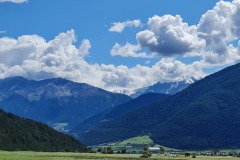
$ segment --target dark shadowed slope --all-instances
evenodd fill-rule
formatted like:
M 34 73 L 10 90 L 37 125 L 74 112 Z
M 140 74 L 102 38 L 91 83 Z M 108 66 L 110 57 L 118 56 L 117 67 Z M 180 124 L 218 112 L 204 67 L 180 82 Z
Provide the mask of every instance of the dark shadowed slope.
M 71 151 L 86 152 L 86 148 L 78 141 L 72 137 L 56 131 L 44 124 L 27 119 L 20 118 L 14 115 L 9 113 L 5 113 L 4 111 L 0 110 L 0 150 L 6 150 L 10 151 L 14 150 L 35 151 Z
M 67 80 L 59 78 L 50 79 L 38 81 L 30 80 L 20 77 L 13 77 L 0 80 L 0 105 L 4 110 L 15 114 L 20 116 L 36 120 L 42 122 L 46 123 L 51 126 L 59 129 L 63 131 L 71 129 L 82 122 L 86 119 L 99 113 L 107 109 L 117 105 L 131 100 L 131 98 L 125 95 L 121 94 L 113 93 L 82 83 L 77 83 Z
M 199 149 L 222 148 L 240 148 L 240 128 L 239 130 L 240 122 L 240 73 L 240 63 L 220 71 L 192 84 L 186 89 L 174 95 L 162 102 L 157 103 L 131 113 L 112 121 L 104 126 L 89 132 L 86 136 L 82 138 L 86 144 L 93 144 L 119 140 L 139 135 L 150 134 L 154 141 L 159 144 L 173 148 L 186 149 Z
M 81 134 L 85 134 L 85 132 L 99 127 L 110 121 L 111 121 L 120 117 L 127 113 L 131 112 L 138 109 L 151 104 L 157 101 L 161 101 L 171 96 L 169 95 L 157 93 L 149 93 L 140 96 L 137 98 L 109 109 L 100 113 L 99 114 L 88 119 L 72 131 L 72 133 L 76 135 L 81 136 Z

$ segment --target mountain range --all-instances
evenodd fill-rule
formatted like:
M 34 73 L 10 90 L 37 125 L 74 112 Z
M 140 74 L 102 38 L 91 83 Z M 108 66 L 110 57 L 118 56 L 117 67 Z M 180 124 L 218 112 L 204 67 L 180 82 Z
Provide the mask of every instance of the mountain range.
M 135 98 L 143 94 L 150 93 L 159 93 L 172 95 L 188 87 L 188 86 L 196 81 L 197 80 L 185 80 L 178 82 L 169 82 L 163 83 L 159 82 L 151 86 L 146 87 L 138 89 L 132 94 L 130 96 L 133 98 Z
M 22 77 L 13 77 L 0 80 L 0 107 L 5 111 L 10 112 L 19 116 L 32 119 L 41 122 L 45 123 L 54 128 L 58 130 L 66 132 L 81 123 L 88 118 L 97 114 L 105 110 L 117 105 L 131 100 L 130 97 L 122 94 L 114 93 L 109 92 L 99 88 L 94 87 L 84 83 L 78 83 L 63 79 L 59 78 L 48 79 L 44 80 L 37 81 L 33 80 L 29 80 Z
M 58 78 L 39 81 L 28 80 L 21 77 L 8 78 L 0 81 L 0 105 L 3 109 L 17 114 L 24 117 L 30 118 L 52 125 L 58 123 L 60 128 L 64 127 L 65 123 L 70 124 L 71 134 L 75 134 L 83 144 L 92 145 L 122 140 L 143 135 L 148 135 L 156 143 L 170 148 L 199 150 L 212 149 L 233 149 L 240 148 L 239 128 L 240 124 L 240 74 L 240 63 L 232 66 L 210 75 L 190 85 L 181 91 L 170 96 L 156 93 L 145 94 L 133 99 L 125 95 L 108 92 L 98 88 L 87 85 L 88 84 L 77 83 Z
M 79 139 L 85 144 L 91 145 L 122 140 L 140 135 L 149 135 L 155 143 L 172 148 L 183 149 L 195 149 L 199 150 L 206 149 L 240 148 L 240 127 L 240 96 L 240 63 L 222 70 L 192 84 L 185 89 L 164 100 L 155 103 L 126 114 L 99 127 L 88 132 Z
M 46 151 L 50 152 L 54 151 L 55 152 L 57 151 L 86 152 L 87 148 L 78 141 L 72 137 L 56 131 L 46 125 L 32 120 L 26 119 L 21 118 L 9 113 L 7 113 L 0 109 L 0 150 L 13 151 Z

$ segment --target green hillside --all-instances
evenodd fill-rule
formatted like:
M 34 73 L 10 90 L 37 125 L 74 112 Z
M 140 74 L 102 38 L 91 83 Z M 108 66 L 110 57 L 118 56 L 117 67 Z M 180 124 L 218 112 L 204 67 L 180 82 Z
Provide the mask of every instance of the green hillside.
M 83 152 L 87 149 L 76 140 L 72 137 L 56 131 L 44 124 L 27 119 L 20 118 L 12 114 L 4 112 L 3 110 L 0 110 L 0 150 L 14 151 L 18 150 L 27 151 L 74 151 Z

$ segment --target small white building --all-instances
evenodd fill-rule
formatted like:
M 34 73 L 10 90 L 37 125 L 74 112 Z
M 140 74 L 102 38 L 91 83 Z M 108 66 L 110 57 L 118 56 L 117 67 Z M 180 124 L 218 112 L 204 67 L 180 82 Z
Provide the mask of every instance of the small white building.
M 156 154 L 160 153 L 160 148 L 158 147 L 150 147 L 148 148 L 149 152 L 151 152 L 152 154 Z

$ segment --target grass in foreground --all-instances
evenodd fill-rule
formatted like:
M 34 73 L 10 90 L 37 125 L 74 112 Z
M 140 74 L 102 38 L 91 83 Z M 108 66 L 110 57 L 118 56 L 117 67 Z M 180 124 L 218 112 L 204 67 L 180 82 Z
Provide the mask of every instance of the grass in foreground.
M 1 151 L 0 154 L 0 160 L 79 160 L 92 160 L 90 159 L 96 160 L 100 159 L 105 160 L 136 160 L 140 159 L 138 155 L 115 155 L 117 154 L 111 155 L 98 154 L 78 153 L 56 153 L 36 152 L 9 152 Z M 148 159 L 153 160 L 187 160 L 192 159 L 194 158 L 188 157 L 189 158 L 183 157 L 170 157 L 158 155 L 154 155 Z M 240 158 L 224 157 L 198 157 L 193 159 L 196 160 L 236 160 Z

